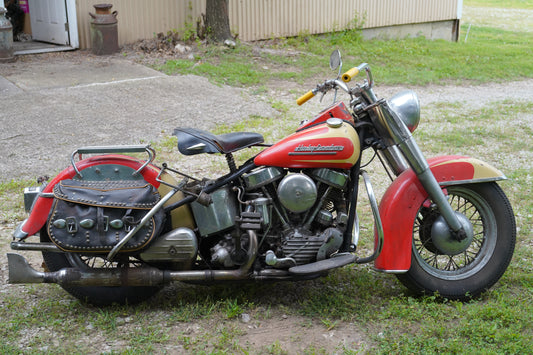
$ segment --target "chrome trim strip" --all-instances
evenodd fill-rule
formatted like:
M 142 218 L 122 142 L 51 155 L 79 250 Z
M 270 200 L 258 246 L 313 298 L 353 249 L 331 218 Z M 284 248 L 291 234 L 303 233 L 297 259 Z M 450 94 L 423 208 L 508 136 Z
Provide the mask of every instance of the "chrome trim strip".
M 202 143 L 198 143 L 198 144 L 188 147 L 187 150 L 191 151 L 200 150 L 204 149 L 206 146 L 206 144 Z
M 476 183 L 493 182 L 498 181 L 507 180 L 507 176 L 497 176 L 499 177 L 483 178 L 478 179 L 460 180 L 447 181 L 439 182 L 440 187 L 441 186 L 447 186 L 458 185 Z
M 389 274 L 402 274 L 407 272 L 409 270 L 386 270 L 378 269 L 374 267 L 373 270 L 377 271 L 378 272 Z

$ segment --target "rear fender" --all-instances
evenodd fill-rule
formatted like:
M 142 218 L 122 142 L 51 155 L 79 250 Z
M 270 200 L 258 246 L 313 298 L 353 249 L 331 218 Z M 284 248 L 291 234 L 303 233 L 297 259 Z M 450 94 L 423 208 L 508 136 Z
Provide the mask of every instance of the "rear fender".
M 14 236 L 19 239 L 24 239 L 25 237 L 37 234 L 46 222 L 52 206 L 54 198 L 50 197 L 55 185 L 61 181 L 67 179 L 71 179 L 76 176 L 76 172 L 72 165 L 61 172 L 51 181 L 47 185 L 42 192 L 40 196 L 36 198 L 29 216 L 17 229 Z M 119 155 L 103 155 L 86 158 L 76 163 L 77 169 L 81 172 L 86 169 L 101 166 L 118 165 L 124 167 L 131 168 L 133 172 L 139 169 L 145 162 L 129 156 Z M 156 188 L 160 189 L 160 184 L 156 179 L 161 170 L 152 165 L 147 165 L 140 173 L 145 180 Z
M 384 233 L 384 245 L 381 253 L 374 263 L 376 270 L 394 273 L 406 272 L 410 267 L 411 261 L 412 232 L 416 216 L 421 205 L 428 199 L 428 195 L 413 171 L 409 169 L 396 178 L 384 194 L 379 207 Z M 436 179 L 442 187 L 470 183 L 476 183 L 501 180 L 506 179 L 503 173 L 486 163 L 477 159 L 460 156 L 442 156 L 429 159 L 428 163 Z

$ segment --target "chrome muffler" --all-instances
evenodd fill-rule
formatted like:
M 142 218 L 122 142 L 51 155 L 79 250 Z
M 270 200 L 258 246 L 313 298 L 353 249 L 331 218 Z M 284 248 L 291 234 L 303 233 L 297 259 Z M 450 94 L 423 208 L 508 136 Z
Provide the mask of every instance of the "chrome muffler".
M 14 253 L 7 253 L 9 270 L 9 277 L 8 282 L 12 284 L 31 283 L 55 283 L 66 286 L 151 286 L 160 285 L 165 283 L 165 276 L 163 271 L 155 268 L 132 268 L 110 269 L 98 269 L 82 270 L 75 268 L 66 268 L 53 272 L 43 272 L 33 269 L 22 255 Z

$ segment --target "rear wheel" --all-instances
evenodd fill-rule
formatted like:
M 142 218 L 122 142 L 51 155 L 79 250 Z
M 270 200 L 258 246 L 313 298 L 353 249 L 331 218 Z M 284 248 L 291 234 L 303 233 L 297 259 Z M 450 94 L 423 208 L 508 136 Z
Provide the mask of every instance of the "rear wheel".
M 134 304 L 142 302 L 151 297 L 160 290 L 160 287 L 137 287 L 127 286 L 123 287 L 99 286 L 89 286 L 85 287 L 71 286 L 60 286 L 75 297 L 84 302 L 99 306 L 104 306 L 114 304 Z M 83 270 L 94 268 L 138 267 L 142 266 L 141 262 L 131 257 L 127 257 L 118 262 L 110 262 L 101 257 L 95 256 L 86 256 L 75 253 L 64 253 L 42 252 L 43 258 L 47 268 L 51 271 L 57 271 L 63 268 L 77 268 Z M 51 242 L 45 228 L 40 233 L 41 242 Z
M 436 292 L 443 297 L 460 300 L 475 297 L 492 286 L 503 275 L 513 255 L 516 236 L 516 229 L 513 211 L 505 194 L 495 182 L 453 186 L 447 187 L 448 199 L 453 209 L 468 219 L 473 228 L 473 236 L 467 245 L 455 249 L 453 243 L 463 243 L 465 242 L 445 241 L 447 248 L 442 248 L 442 238 L 432 234 L 432 228 L 440 214 L 435 208 L 421 206 L 413 227 L 412 262 L 408 273 L 396 275 L 402 283 L 417 294 L 432 294 Z

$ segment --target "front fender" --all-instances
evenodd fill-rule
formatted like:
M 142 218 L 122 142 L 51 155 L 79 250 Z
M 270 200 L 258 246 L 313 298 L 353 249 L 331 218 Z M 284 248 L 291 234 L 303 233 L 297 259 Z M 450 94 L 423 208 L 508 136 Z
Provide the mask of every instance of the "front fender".
M 55 185 L 61 181 L 67 179 L 72 179 L 76 174 L 76 170 L 71 166 L 61 172 L 51 181 L 47 185 L 35 202 L 28 218 L 19 226 L 15 232 L 16 239 L 24 239 L 25 237 L 37 234 L 46 222 L 53 203 L 53 197 L 46 197 L 46 194 L 51 194 Z M 103 165 L 118 165 L 130 168 L 135 171 L 141 167 L 145 162 L 129 156 L 117 155 L 101 155 L 87 158 L 76 163 L 77 169 L 81 172 L 85 169 L 92 167 Z M 140 173 L 144 179 L 158 189 L 160 184 L 156 179 L 160 171 L 158 168 L 152 165 L 147 165 Z
M 384 245 L 381 253 L 374 263 L 376 270 L 395 273 L 405 272 L 410 269 L 411 261 L 412 232 L 416 216 L 420 207 L 428 197 L 427 193 L 413 171 L 409 169 L 398 176 L 386 191 L 381 201 L 379 209 L 384 231 Z M 439 184 L 443 187 L 453 185 L 501 180 L 506 179 L 503 173 L 486 163 L 474 158 L 459 156 L 442 156 L 427 160 L 430 168 Z

